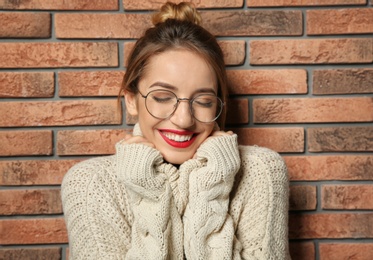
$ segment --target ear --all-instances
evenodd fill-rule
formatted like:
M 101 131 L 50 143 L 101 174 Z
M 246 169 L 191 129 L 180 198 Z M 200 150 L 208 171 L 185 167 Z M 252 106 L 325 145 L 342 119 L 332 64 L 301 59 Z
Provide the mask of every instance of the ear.
M 125 102 L 126 108 L 128 112 L 131 116 L 137 116 L 138 114 L 137 103 L 137 99 L 135 94 L 127 92 L 125 95 Z

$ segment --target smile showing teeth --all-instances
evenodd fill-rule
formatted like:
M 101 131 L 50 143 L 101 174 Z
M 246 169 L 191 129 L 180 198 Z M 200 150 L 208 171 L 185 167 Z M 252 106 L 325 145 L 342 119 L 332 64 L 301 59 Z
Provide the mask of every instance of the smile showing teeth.
M 179 135 L 171 133 L 165 132 L 163 133 L 168 139 L 178 142 L 182 142 L 189 141 L 192 137 L 192 135 Z

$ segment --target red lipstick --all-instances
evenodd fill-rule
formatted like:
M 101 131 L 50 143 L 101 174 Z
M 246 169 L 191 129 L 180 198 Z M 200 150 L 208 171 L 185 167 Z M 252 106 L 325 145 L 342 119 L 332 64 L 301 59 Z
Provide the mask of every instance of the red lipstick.
M 193 144 L 193 143 L 195 140 L 197 135 L 190 131 L 184 131 L 169 129 L 159 129 L 159 132 L 161 136 L 165 141 L 168 144 L 173 147 L 178 148 L 186 148 Z M 170 133 L 176 135 L 189 135 L 191 136 L 190 140 L 180 141 L 176 141 L 171 139 L 167 137 L 164 133 Z

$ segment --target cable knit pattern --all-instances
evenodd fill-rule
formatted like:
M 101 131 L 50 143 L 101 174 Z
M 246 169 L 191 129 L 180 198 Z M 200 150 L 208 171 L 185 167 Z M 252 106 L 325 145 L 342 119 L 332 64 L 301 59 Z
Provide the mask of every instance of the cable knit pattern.
M 237 142 L 237 135 L 231 136 L 222 136 L 216 137 L 206 140 L 197 151 L 197 158 L 202 161 L 205 161 L 205 166 L 194 170 L 190 173 L 189 182 L 189 201 L 183 218 L 185 239 L 185 248 L 187 259 L 232 259 L 232 254 L 234 231 L 232 218 L 228 215 L 229 194 L 233 185 L 234 177 L 240 166 L 240 161 Z
M 189 259 L 289 259 L 287 238 L 288 180 L 285 164 L 278 154 L 268 149 L 254 146 L 237 146 L 236 135 L 214 137 L 205 141 L 197 151 L 197 158 L 189 160 L 178 168 L 164 162 L 160 153 L 156 150 L 141 144 L 116 144 L 116 155 L 91 159 L 80 163 L 71 168 L 64 178 L 61 191 L 64 211 L 70 243 L 70 259 L 184 259 L 185 255 Z M 142 135 L 137 124 L 134 129 L 134 134 Z

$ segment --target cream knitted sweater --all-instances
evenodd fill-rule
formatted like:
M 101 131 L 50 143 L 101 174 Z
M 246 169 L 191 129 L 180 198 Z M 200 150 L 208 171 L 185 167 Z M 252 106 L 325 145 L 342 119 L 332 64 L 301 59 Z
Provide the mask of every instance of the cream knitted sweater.
M 120 142 L 116 144 L 116 155 L 94 158 L 80 163 L 71 168 L 64 178 L 62 185 L 62 198 L 69 239 L 70 259 L 207 259 L 289 259 L 287 234 L 288 182 L 286 167 L 280 156 L 269 149 L 252 146 L 237 146 L 237 135 L 211 138 L 201 145 L 197 152 L 197 158 L 186 161 L 179 168 L 164 162 L 159 151 L 141 144 L 124 145 Z M 134 135 L 142 135 L 137 124 L 134 129 Z

